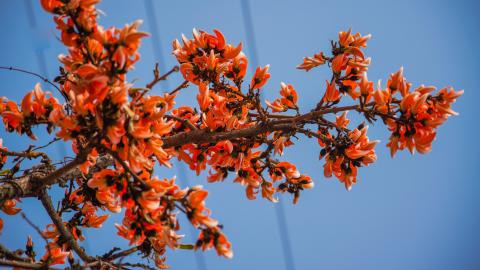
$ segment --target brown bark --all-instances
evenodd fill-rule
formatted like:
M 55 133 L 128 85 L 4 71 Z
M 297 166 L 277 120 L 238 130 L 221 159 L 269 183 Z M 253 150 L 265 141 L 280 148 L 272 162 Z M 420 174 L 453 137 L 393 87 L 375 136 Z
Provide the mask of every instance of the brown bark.
M 352 106 L 338 107 L 314 111 L 302 115 L 279 119 L 242 129 L 220 132 L 212 132 L 207 129 L 198 129 L 169 136 L 163 138 L 163 147 L 168 148 L 181 146 L 187 144 L 192 144 L 215 143 L 224 140 L 230 140 L 244 138 L 249 138 L 269 132 L 278 131 L 292 131 L 302 127 L 306 123 L 313 122 L 326 114 L 349 110 L 361 110 L 357 104 Z M 77 166 L 81 164 L 82 160 L 77 158 L 66 165 L 54 171 L 46 167 L 41 165 L 32 169 L 30 173 L 3 183 L 0 187 L 0 202 L 18 197 L 34 197 L 39 195 L 38 191 L 46 186 L 64 182 L 70 179 L 81 177 L 83 175 Z M 90 171 L 94 172 L 113 164 L 113 160 L 109 155 L 98 158 L 96 166 Z

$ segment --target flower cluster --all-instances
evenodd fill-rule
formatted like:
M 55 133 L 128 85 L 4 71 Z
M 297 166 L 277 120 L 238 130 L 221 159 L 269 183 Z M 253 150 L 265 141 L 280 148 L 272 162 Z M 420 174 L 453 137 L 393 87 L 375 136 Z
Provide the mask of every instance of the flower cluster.
M 367 130 L 367 126 L 360 126 L 353 130 L 346 132 L 339 132 L 337 139 L 333 141 L 329 140 L 324 141 L 319 139 L 320 144 L 324 146 L 321 152 L 321 157 L 325 157 L 324 172 L 325 177 L 330 177 L 334 175 L 344 184 L 347 190 L 350 190 L 353 184 L 357 183 L 357 167 L 366 166 L 376 161 L 377 157 L 375 153 L 374 148 L 379 141 L 370 141 L 366 135 Z M 345 118 L 343 117 L 338 117 L 336 122 L 338 127 L 344 126 Z
M 451 115 L 457 115 L 457 113 L 451 109 L 451 104 L 455 102 L 457 98 L 463 94 L 463 90 L 456 91 L 451 87 L 447 87 L 440 90 L 434 94 L 435 87 L 422 85 L 410 92 L 411 83 L 410 85 L 403 76 L 403 68 L 391 75 L 387 83 L 387 88 L 382 90 L 378 88 L 373 94 L 376 105 L 382 113 L 393 116 L 386 119 L 385 121 L 392 133 L 388 145 L 392 156 L 399 150 L 407 148 L 412 154 L 415 148 L 420 153 L 424 154 L 430 152 L 432 143 L 436 136 L 437 128 L 447 120 Z
M 50 117 L 54 111 L 61 110 L 62 106 L 57 99 L 52 96 L 52 93 L 42 91 L 40 83 L 37 83 L 32 91 L 25 96 L 22 101 L 20 107 L 14 102 L 0 97 L 0 113 L 6 128 L 10 132 L 15 131 L 20 134 L 26 134 L 33 139 L 37 139 L 36 138 L 32 131 L 32 126 L 40 124 L 47 124 L 50 132 L 52 129 L 53 123 Z
M 213 81 L 217 80 L 219 76 L 224 75 L 230 79 L 237 81 L 242 80 L 245 75 L 247 69 L 248 61 L 242 51 L 242 44 L 235 46 L 227 43 L 222 33 L 218 30 L 214 30 L 215 36 L 202 31 L 198 31 L 194 29 L 193 34 L 194 37 L 191 41 L 182 35 L 183 46 L 177 39 L 173 43 L 173 53 L 180 64 L 180 69 L 185 79 L 198 85 L 201 81 L 205 81 L 207 78 Z
M 198 129 L 208 129 L 212 131 L 228 131 L 239 130 L 254 126 L 259 119 L 252 119 L 250 112 L 256 110 L 264 115 L 266 111 L 261 106 L 259 98 L 259 91 L 266 83 L 270 77 L 268 65 L 264 67 L 258 67 L 250 82 L 247 94 L 241 91 L 242 82 L 248 63 L 241 49 L 242 45 L 234 46 L 226 43 L 224 36 L 220 31 L 214 30 L 215 35 L 193 29 L 193 40 L 182 36 L 183 44 L 178 41 L 173 42 L 173 52 L 180 64 L 180 70 L 186 80 L 198 85 L 198 91 L 197 100 L 201 113 L 198 117 L 189 109 L 187 114 L 177 116 L 188 122 Z M 180 160 L 185 162 L 198 174 L 209 165 L 211 168 L 208 182 L 223 181 L 230 173 L 235 173 L 234 181 L 246 187 L 246 194 L 249 199 L 255 199 L 257 193 L 261 190 L 261 196 L 272 201 L 278 201 L 273 195 L 278 191 L 288 190 L 292 193 L 298 194 L 298 189 L 283 189 L 291 182 L 302 182 L 301 186 L 310 187 L 312 182 L 308 176 L 302 175 L 295 169 L 296 173 L 275 175 L 273 171 L 278 170 L 278 161 L 270 158 L 270 154 L 264 153 L 259 149 L 265 136 L 272 138 L 270 142 L 276 153 L 283 152 L 283 148 L 291 145 L 290 136 L 281 132 L 275 132 L 271 134 L 262 134 L 251 140 L 240 139 L 234 140 L 224 140 L 214 143 L 200 145 L 188 144 L 183 146 L 174 153 Z M 283 97 L 268 105 L 275 111 L 297 110 L 297 94 L 293 86 L 282 83 L 280 92 Z M 285 178 L 282 188 L 275 188 L 273 183 Z M 262 173 L 267 169 L 271 172 L 268 176 L 276 175 L 267 179 Z M 283 161 L 293 167 L 296 166 Z
M 307 57 L 302 64 L 296 67 L 307 71 L 320 65 L 327 63 L 331 66 L 332 72 L 331 80 L 327 82 L 327 86 L 323 98 L 316 107 L 336 112 L 334 105 L 339 103 L 343 94 L 359 101 L 359 105 L 352 108 L 364 114 L 367 121 L 372 122 L 378 117 L 382 119 L 392 133 L 388 146 L 393 156 L 397 150 L 408 148 L 412 154 L 414 149 L 421 153 L 426 153 L 430 151 L 432 142 L 436 135 L 436 130 L 449 116 L 457 114 L 451 109 L 451 105 L 464 91 L 455 91 L 450 87 L 444 88 L 437 93 L 432 94 L 436 87 L 422 85 L 410 93 L 411 83 L 407 82 L 403 75 L 403 68 L 391 75 L 387 82 L 387 87 L 382 90 L 380 82 L 374 91 L 374 83 L 368 80 L 367 72 L 370 59 L 365 57 L 361 49 L 366 47 L 366 41 L 370 39 L 371 35 L 363 36 L 358 33 L 353 35 L 350 30 L 346 32 L 340 32 L 338 42 L 332 42 L 332 57 L 325 56 L 323 52 L 316 54 L 313 58 Z M 379 141 L 369 141 L 366 135 L 367 127 L 363 124 L 351 131 L 347 128 L 349 121 L 345 111 L 341 116 L 337 116 L 335 122 L 331 122 L 326 126 L 319 125 L 317 133 L 319 143 L 322 148 L 320 158 L 325 157 L 324 173 L 327 178 L 335 175 L 349 190 L 357 179 L 357 168 L 361 166 L 367 166 L 376 160 L 374 148 Z M 337 132 L 336 136 L 331 131 Z

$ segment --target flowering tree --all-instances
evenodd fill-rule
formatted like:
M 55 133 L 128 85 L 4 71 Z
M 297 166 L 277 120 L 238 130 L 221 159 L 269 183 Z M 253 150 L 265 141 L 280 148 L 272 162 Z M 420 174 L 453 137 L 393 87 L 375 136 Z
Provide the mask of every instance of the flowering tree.
M 136 253 L 153 258 L 157 267 L 165 269 L 165 249 L 215 249 L 218 254 L 228 258 L 232 257 L 231 245 L 205 204 L 208 192 L 200 186 L 180 188 L 174 179 L 158 178 L 154 172 L 155 165 L 171 167 L 171 159 L 176 158 L 198 174 L 208 168 L 208 182 L 221 182 L 232 174 L 235 182 L 243 186 L 249 199 L 260 196 L 276 203 L 278 193 L 291 193 L 296 204 L 302 191 L 313 187 L 312 178 L 298 171 L 294 164 L 280 159 L 286 147 L 293 145 L 292 138 L 313 139 L 318 146 L 326 177 L 334 176 L 349 190 L 357 181 L 357 170 L 376 161 L 375 148 L 379 141 L 369 141 L 365 121 L 352 127 L 346 113 L 355 110 L 369 123 L 382 120 L 391 134 L 388 144 L 392 157 L 399 149 L 429 153 L 438 127 L 455 113 L 450 106 L 463 92 L 447 87 L 435 92 L 435 87 L 421 85 L 413 90 L 403 75 L 403 69 L 391 74 L 385 86 L 368 81 L 367 72 L 370 61 L 362 51 L 370 37 L 349 31 L 339 33 L 338 41 L 331 41 L 331 54 L 320 53 L 305 58 L 297 68 L 307 71 L 325 64 L 332 73 L 316 106 L 306 112 L 297 106 L 297 92 L 291 84 L 281 83 L 278 98 L 263 105 L 260 96 L 269 78 L 269 66 L 258 67 L 250 81 L 245 78 L 248 62 L 241 45 L 229 45 L 220 31 L 214 29 L 212 34 L 194 29 L 192 40 L 182 35 L 182 42 L 173 41 L 173 53 L 179 64 L 163 75 L 155 67 L 152 81 L 142 88 L 127 82 L 126 75 L 140 58 L 138 51 L 142 39 L 149 34 L 138 31 L 139 21 L 121 28 L 103 28 L 97 24 L 96 0 L 40 0 L 44 9 L 53 14 L 62 42 L 68 49 L 68 55 L 60 55 L 60 73 L 53 82 L 44 79 L 60 94 L 57 99 L 38 84 L 18 103 L 0 97 L 0 112 L 6 131 L 36 139 L 32 128 L 43 125 L 53 134 L 50 144 L 12 150 L 10 146 L 0 140 L 0 207 L 4 214 L 13 215 L 20 213 L 17 202 L 24 198 L 38 198 L 53 222 L 42 231 L 26 218 L 46 240 L 45 253 L 40 259 L 35 257 L 32 239 L 28 237 L 25 249 L 15 253 L 0 244 L 0 265 L 35 269 L 68 262 L 72 269 L 97 268 L 151 267 L 143 264 L 121 263 L 124 257 Z M 83 228 L 101 228 L 108 215 L 103 212 L 119 213 L 124 209 L 123 223 L 115 225 L 119 236 L 128 240 L 131 248 L 124 250 L 113 249 L 102 255 L 87 254 L 81 246 Z M 69 141 L 76 156 L 67 162 L 55 162 L 41 149 L 59 140 Z M 182 243 L 177 215 L 185 215 L 192 226 L 199 230 L 198 240 L 192 244 Z M 156 95 L 153 87 L 179 70 L 185 81 L 168 93 Z M 175 106 L 176 94 L 191 85 L 197 90 L 198 107 Z M 56 185 L 65 189 L 65 194 L 56 205 L 48 194 L 49 188 Z M 40 160 L 36 166 L 25 168 L 24 160 Z M 344 100 L 350 105 L 340 105 Z M 0 219 L 0 231 L 4 223 Z

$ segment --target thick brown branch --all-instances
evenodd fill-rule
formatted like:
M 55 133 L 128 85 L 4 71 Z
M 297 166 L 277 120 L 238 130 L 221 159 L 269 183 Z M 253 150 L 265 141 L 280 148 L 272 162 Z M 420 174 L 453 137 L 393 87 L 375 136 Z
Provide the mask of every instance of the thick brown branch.
M 249 138 L 269 132 L 278 131 L 292 131 L 297 130 L 306 123 L 310 123 L 318 120 L 326 114 L 352 110 L 361 111 L 360 105 L 350 105 L 352 106 L 335 107 L 314 111 L 298 116 L 289 118 L 272 120 L 265 124 L 260 124 L 247 128 L 236 130 L 220 132 L 212 132 L 207 129 L 198 129 L 180 133 L 162 138 L 164 143 L 163 147 L 168 148 L 191 144 L 215 143 L 224 140 L 230 140 L 242 138 Z M 42 169 L 33 170 L 31 174 L 6 182 L 0 186 L 0 202 L 17 197 L 29 197 L 36 196 L 39 188 L 61 182 L 67 179 L 77 178 L 82 176 L 81 171 L 76 167 L 84 161 L 78 157 L 61 168 L 51 172 L 45 167 Z M 106 167 L 113 164 L 113 159 L 109 157 L 103 157 L 98 160 L 96 165 L 92 171 Z M 371 105 L 367 103 L 365 106 Z
M 260 124 L 247 128 L 236 130 L 221 132 L 212 132 L 207 129 L 195 130 L 188 132 L 184 132 L 163 138 L 164 145 L 162 146 L 165 148 L 175 147 L 192 143 L 198 144 L 209 143 L 213 143 L 224 140 L 229 140 L 241 138 L 250 138 L 257 135 L 269 132 L 278 131 L 288 131 L 295 130 L 300 126 L 304 124 L 318 119 L 326 114 L 352 110 L 359 110 L 359 105 L 350 105 L 352 106 L 335 107 L 311 112 L 295 117 L 284 119 L 273 120 L 265 124 Z
M 19 268 L 32 269 L 44 269 L 45 267 L 45 265 L 37 263 L 32 263 L 20 261 L 8 260 L 4 259 L 0 259 L 0 266 L 10 266 Z M 55 269 L 53 268 L 48 268 L 51 269 Z
M 3 257 L 7 259 L 11 259 L 17 261 L 28 261 L 28 259 L 27 258 L 23 258 L 10 250 L 1 244 L 0 245 L 0 257 Z
M 48 185 L 52 185 L 58 183 L 66 182 L 67 180 L 82 177 L 82 173 L 78 167 L 81 162 L 76 159 L 51 173 L 52 169 L 42 165 L 32 168 L 28 174 L 22 176 L 3 183 L 0 187 L 0 202 L 10 199 L 25 197 L 34 197 L 38 196 L 38 191 L 42 188 Z M 97 159 L 96 165 L 91 168 L 90 173 L 95 172 L 103 168 L 113 165 L 113 161 L 110 157 L 104 156 Z

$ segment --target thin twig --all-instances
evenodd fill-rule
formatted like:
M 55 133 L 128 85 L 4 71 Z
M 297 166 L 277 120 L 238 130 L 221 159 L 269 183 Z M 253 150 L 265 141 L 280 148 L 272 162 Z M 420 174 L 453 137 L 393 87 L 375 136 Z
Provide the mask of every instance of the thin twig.
M 45 242 L 47 248 L 48 256 L 45 262 L 47 268 L 50 261 L 51 252 L 50 247 L 48 240 L 38 226 L 33 223 L 26 215 L 26 214 L 22 212 L 21 215 L 24 220 L 31 226 L 33 227 L 36 232 L 40 235 Z
M 154 72 L 154 79 L 149 83 L 146 86 L 147 89 L 151 89 L 160 81 L 165 80 L 169 77 L 168 76 L 175 72 L 177 72 L 179 71 L 179 67 L 178 66 L 174 66 L 173 68 L 163 75 L 161 76 L 159 76 L 158 69 L 158 64 L 157 62 Z
M 36 232 L 42 237 L 47 245 L 48 245 L 48 240 L 44 235 L 43 233 L 38 226 L 33 223 L 25 214 L 26 213 L 21 212 L 21 215 L 24 220 L 32 227 L 33 227 Z
M 51 140 L 51 141 L 44 145 L 36 147 L 31 150 L 36 151 L 40 149 L 45 148 L 56 142 L 61 140 L 61 138 L 55 138 Z
M 187 119 L 183 119 L 177 116 L 171 115 L 166 115 L 163 117 L 173 119 L 184 124 L 189 127 L 189 128 L 193 130 L 197 130 L 198 128 L 192 123 Z
M 132 171 L 131 169 L 125 162 L 118 154 L 118 153 L 110 149 L 106 148 L 107 153 L 111 155 L 117 162 L 119 162 L 124 169 L 126 171 L 137 181 L 142 184 L 143 187 L 149 187 L 148 184 L 146 184 L 144 180 L 140 178 L 137 174 Z
M 7 156 L 13 156 L 26 158 L 30 159 L 40 157 L 40 156 L 43 158 L 48 160 L 50 158 L 45 153 L 41 152 L 37 152 L 28 150 L 23 152 L 8 151 L 8 150 L 0 148 L 0 153 L 2 153 Z
M 188 87 L 189 83 L 186 79 L 185 81 L 184 81 L 178 86 L 173 90 L 170 93 L 169 91 L 169 95 L 171 95 L 175 94 L 182 89 Z
M 19 68 L 13 67 L 12 66 L 8 67 L 4 66 L 0 66 L 0 69 L 13 71 L 17 71 L 23 73 L 29 74 L 35 76 L 39 78 L 43 81 L 49 84 L 55 88 L 64 98 L 67 102 L 69 101 L 68 97 L 60 88 L 47 78 L 41 75 L 34 72 L 33 72 Z
M 59 92 L 62 92 L 61 89 L 47 78 L 41 75 L 34 72 L 33 72 L 19 68 L 13 67 L 12 66 L 8 67 L 4 66 L 0 66 L 0 69 L 14 71 L 16 71 L 32 75 L 37 77 L 41 79 L 45 82 L 51 85 L 56 88 Z
M 107 257 L 107 259 L 112 260 L 119 259 L 117 258 L 125 257 L 139 250 L 139 247 L 132 247 L 132 248 L 116 253 L 113 254 Z

